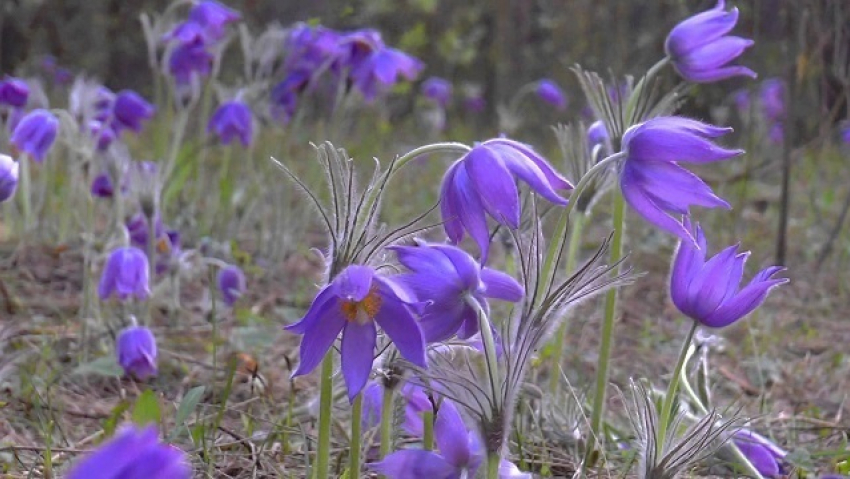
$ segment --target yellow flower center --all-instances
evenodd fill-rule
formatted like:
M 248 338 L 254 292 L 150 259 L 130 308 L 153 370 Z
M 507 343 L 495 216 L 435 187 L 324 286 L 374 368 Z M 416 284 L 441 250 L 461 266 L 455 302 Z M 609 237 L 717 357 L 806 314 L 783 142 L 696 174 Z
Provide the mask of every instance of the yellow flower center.
M 372 288 L 365 298 L 359 301 L 342 300 L 340 304 L 340 308 L 343 315 L 347 320 L 362 325 L 367 323 L 373 320 L 379 311 L 381 306 L 382 300 L 377 291 L 377 288 Z

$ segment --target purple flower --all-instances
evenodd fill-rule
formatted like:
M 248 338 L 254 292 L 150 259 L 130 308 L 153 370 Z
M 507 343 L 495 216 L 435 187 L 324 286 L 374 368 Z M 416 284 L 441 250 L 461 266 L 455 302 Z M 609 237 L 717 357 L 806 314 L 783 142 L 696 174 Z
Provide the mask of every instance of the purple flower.
M 452 92 L 452 85 L 448 80 L 437 77 L 430 77 L 421 84 L 421 91 L 424 96 L 438 104 L 440 107 L 445 108 L 451 100 Z
M 16 108 L 23 108 L 26 104 L 30 91 L 26 82 L 21 79 L 13 77 L 5 77 L 0 83 L 0 105 L 7 105 Z
M 234 265 L 220 269 L 217 275 L 218 288 L 226 305 L 230 307 L 239 299 L 246 289 L 246 280 L 244 274 L 241 269 Z
M 190 11 L 188 15 L 188 20 L 201 26 L 204 30 L 207 38 L 213 41 L 217 41 L 223 37 L 226 26 L 231 23 L 238 21 L 241 18 L 239 13 L 225 6 L 218 2 L 209 0 L 204 0 L 195 4 Z
M 320 26 L 312 26 L 302 23 L 293 27 L 286 39 L 284 48 L 287 53 L 283 69 L 291 74 L 297 72 L 306 76 L 311 77 L 322 69 L 331 67 L 331 63 L 339 62 L 341 56 L 341 38 L 339 32 Z
M 121 331 L 118 336 L 116 349 L 119 363 L 127 376 L 131 376 L 142 381 L 157 374 L 157 350 L 155 337 L 147 327 L 131 326 Z
M 300 363 L 293 376 L 307 374 L 317 366 L 342 330 L 341 357 L 342 371 L 351 401 L 363 389 L 370 375 L 375 352 L 377 335 L 375 322 L 381 327 L 405 359 L 421 367 L 426 367 L 425 344 L 421 330 L 411 310 L 420 306 L 408 292 L 392 278 L 380 276 L 371 267 L 360 265 L 350 265 L 319 292 L 304 317 L 297 323 L 287 326 L 287 330 L 304 335 L 300 348 Z
M 590 125 L 587 131 L 587 137 L 588 145 L 591 150 L 597 145 L 601 145 L 603 146 L 607 145 L 609 141 L 609 137 L 605 123 L 601 120 L 597 120 Z
M 693 16 L 676 25 L 671 31 L 665 42 L 665 49 L 678 73 L 686 80 L 697 83 L 709 83 L 737 76 L 757 77 L 754 71 L 742 66 L 726 65 L 739 57 L 745 49 L 753 45 L 753 40 L 727 35 L 736 25 L 739 13 L 737 7 L 725 12 L 725 0 L 719 0 L 714 9 Z
M 146 217 L 143 213 L 139 213 L 127 219 L 125 223 L 131 244 L 145 251 L 149 240 L 149 234 L 148 221 Z M 158 240 L 164 233 L 164 227 L 161 219 L 158 214 L 155 218 L 154 232 Z
M 184 452 L 173 446 L 159 442 L 156 427 L 152 425 L 140 430 L 133 425 L 126 425 L 121 427 L 114 437 L 101 445 L 97 450 L 78 461 L 68 474 L 67 479 L 190 479 L 191 469 Z
M 114 194 L 114 187 L 108 173 L 101 173 L 93 179 L 91 187 L 91 194 L 96 197 L 103 198 L 112 198 Z
M 397 253 L 399 261 L 412 272 L 397 277 L 398 281 L 404 284 L 416 295 L 418 300 L 427 303 L 419 323 L 426 342 L 431 343 L 445 340 L 456 334 L 462 339 L 467 339 L 479 332 L 477 312 L 469 301 L 475 301 L 486 311 L 490 310 L 486 298 L 493 298 L 513 302 L 521 300 L 525 292 L 522 287 L 512 276 L 480 265 L 467 253 L 456 246 L 421 243 L 417 246 L 393 246 L 389 248 Z
M 762 475 L 769 478 L 778 477 L 783 473 L 782 462 L 787 453 L 767 438 L 747 429 L 742 429 L 733 436 L 733 442 L 756 469 Z
M 404 402 L 404 419 L 402 426 L 409 434 L 420 437 L 424 434 L 423 417 L 421 413 L 434 410 L 432 404 L 428 396 L 420 386 L 408 382 L 402 386 L 400 395 Z M 378 426 L 381 420 L 384 387 L 379 381 L 371 381 L 363 390 L 363 402 L 362 425 L 363 429 L 370 429 Z
M 243 102 L 236 100 L 235 101 L 227 102 L 219 106 L 213 114 L 208 124 L 207 128 L 208 132 L 214 132 L 219 138 L 222 144 L 229 144 L 237 137 L 243 146 L 247 147 L 252 143 L 253 127 L 253 123 L 252 114 L 250 108 Z
M 207 51 L 203 43 L 199 41 L 182 43 L 173 50 L 169 59 L 169 71 L 178 85 L 185 85 L 191 83 L 193 76 L 204 77 L 210 74 L 212 68 L 213 58 L 212 54 Z
M 849 125 L 844 126 L 841 131 L 841 135 L 842 141 L 846 144 L 850 144 L 850 124 L 847 124 Z
M 781 144 L 784 140 L 784 128 L 783 123 L 779 122 L 775 122 L 769 127 L 768 132 L 768 138 L 772 143 L 777 144 Z
M 541 79 L 537 85 L 536 93 L 542 100 L 550 104 L 560 110 L 564 110 L 567 106 L 567 99 L 565 94 L 558 84 L 549 79 Z
M 756 274 L 747 286 L 739 289 L 745 265 L 749 252 L 738 253 L 738 245 L 730 246 L 706 261 L 706 240 L 702 229 L 697 225 L 694 232 L 696 239 L 696 246 L 689 240 L 681 240 L 671 272 L 670 285 L 671 300 L 682 313 L 705 326 L 715 328 L 725 327 L 744 317 L 762 304 L 771 289 L 781 284 L 788 282 L 788 278 L 770 278 L 785 268 L 777 266 L 768 267 Z M 686 218 L 684 225 L 688 230 L 692 229 L 690 223 Z
M 483 96 L 479 95 L 475 95 L 473 96 L 469 96 L 464 99 L 464 108 L 469 111 L 474 113 L 478 113 L 483 112 L 486 107 L 486 100 Z
M 113 121 L 116 131 L 123 129 L 129 129 L 139 133 L 142 128 L 142 122 L 151 119 L 155 111 L 153 106 L 137 93 L 131 90 L 123 90 L 116 95 L 113 105 Z
M 485 264 L 489 250 L 489 232 L 486 221 L 485 212 L 499 223 L 514 229 L 518 228 L 520 217 L 520 201 L 514 175 L 529 184 L 532 189 L 548 200 L 559 205 L 566 205 L 568 201 L 557 194 L 556 190 L 572 189 L 572 185 L 552 168 L 547 161 L 529 146 L 509 139 L 499 138 L 479 143 L 447 170 L 441 184 L 441 212 L 446 234 L 454 244 L 460 243 L 466 230 L 481 249 L 481 262 Z
M 347 68 L 352 68 L 364 62 L 373 52 L 386 48 L 385 44 L 380 33 L 376 30 L 367 28 L 347 33 L 339 37 L 336 46 L 338 50 L 335 52 L 336 58 L 334 62 L 333 69 L 338 73 Z
M 759 94 L 761 107 L 765 118 L 768 122 L 773 122 L 782 120 L 785 115 L 784 97 L 785 93 L 785 84 L 783 80 L 776 78 L 772 78 L 764 81 L 761 86 Z
M 37 162 L 42 162 L 56 139 L 59 123 L 57 118 L 51 113 L 44 109 L 35 109 L 22 118 L 13 131 L 11 138 L 11 143 L 19 150 L 28 154 Z
M 728 203 L 714 194 L 710 187 L 697 176 L 677 164 L 677 162 L 706 163 L 725 160 L 741 154 L 744 150 L 728 150 L 716 145 L 710 140 L 731 132 L 732 128 L 723 128 L 680 117 L 659 117 L 631 127 L 624 134 L 622 144 L 626 157 L 620 177 L 620 184 L 625 201 L 639 214 L 651 223 L 688 241 L 694 241 L 689 232 L 674 215 L 688 215 L 690 205 L 730 208 Z
M 6 155 L 0 154 L 0 203 L 4 202 L 9 199 L 14 195 L 18 183 L 19 175 L 19 164 L 11 157 Z
M 732 100 L 738 113 L 741 117 L 747 117 L 749 114 L 751 106 L 751 101 L 750 94 L 749 90 L 745 89 L 739 89 L 732 94 Z
M 117 139 L 117 132 L 108 124 L 99 120 L 91 120 L 88 124 L 91 137 L 96 140 L 96 146 L 99 151 L 106 151 L 112 143 Z
M 409 80 L 415 79 L 424 67 L 421 61 L 397 49 L 386 47 L 374 51 L 362 61 L 352 66 L 350 75 L 353 86 L 359 90 L 366 100 L 373 100 L 378 93 L 391 87 L 398 81 L 398 77 L 402 76 Z
M 149 283 L 148 259 L 143 251 L 134 247 L 123 247 L 115 250 L 110 254 L 100 280 L 98 291 L 101 300 L 105 300 L 114 294 L 120 300 L 127 300 L 131 295 L 140 300 L 146 300 L 150 294 Z
M 273 88 L 270 94 L 271 100 L 271 112 L 273 117 L 277 120 L 286 123 L 293 117 L 296 111 L 298 102 L 298 96 L 302 93 L 309 83 L 310 79 L 309 73 L 301 72 L 293 72 L 288 75 L 279 83 Z

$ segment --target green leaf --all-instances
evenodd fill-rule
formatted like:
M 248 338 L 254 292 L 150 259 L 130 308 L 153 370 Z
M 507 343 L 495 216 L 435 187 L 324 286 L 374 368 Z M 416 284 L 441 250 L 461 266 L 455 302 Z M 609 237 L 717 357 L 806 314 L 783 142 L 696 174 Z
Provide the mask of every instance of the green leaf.
M 112 410 L 109 417 L 104 422 L 104 437 L 111 437 L 116 429 L 123 415 L 130 407 L 130 403 L 126 400 L 121 400 Z
M 202 397 L 205 391 L 205 386 L 197 386 L 186 393 L 178 407 L 175 418 L 175 426 L 169 434 L 169 441 L 173 440 L 179 432 L 191 413 L 196 408 Z
M 72 371 L 72 374 L 77 375 L 85 375 L 92 374 L 109 377 L 121 377 L 124 373 L 123 369 L 117 362 L 113 356 L 105 356 L 80 365 Z
M 138 397 L 134 406 L 132 414 L 132 419 L 134 423 L 140 426 L 151 424 L 159 424 L 161 420 L 161 411 L 160 406 L 155 394 L 152 390 L 146 390 Z

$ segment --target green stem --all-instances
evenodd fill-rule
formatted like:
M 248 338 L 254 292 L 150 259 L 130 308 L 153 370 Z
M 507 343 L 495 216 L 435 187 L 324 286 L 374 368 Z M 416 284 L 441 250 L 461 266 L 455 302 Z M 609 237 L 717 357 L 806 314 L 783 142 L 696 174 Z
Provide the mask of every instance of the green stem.
M 352 407 L 351 432 L 350 442 L 349 471 L 349 477 L 360 477 L 361 434 L 362 400 L 362 394 L 358 394 L 355 398 Z
M 487 479 L 499 479 L 499 468 L 501 460 L 501 455 L 497 452 L 489 452 L 487 459 Z
M 380 431 L 380 458 L 386 457 L 391 451 L 393 443 L 392 438 L 392 430 L 394 410 L 393 405 L 393 401 L 394 389 L 385 387 L 383 392 Z
M 433 411 L 423 411 L 423 449 L 427 451 L 433 450 L 434 440 L 433 433 L 434 419 L 434 415 Z
M 332 418 L 332 399 L 333 395 L 332 380 L 334 359 L 332 351 L 328 351 L 322 361 L 320 385 L 320 400 L 319 425 L 316 462 L 314 466 L 314 477 L 321 479 L 329 477 L 330 465 L 330 441 Z
M 484 348 L 485 357 L 487 365 L 489 382 L 491 389 L 493 400 L 501 396 L 499 385 L 499 375 L 497 354 L 494 337 L 490 323 L 486 313 L 475 298 L 468 298 L 467 303 L 471 305 L 475 310 L 477 314 L 479 328 Z
M 658 457 L 662 457 L 662 447 L 666 443 L 665 439 L 667 431 L 672 419 L 671 415 L 674 401 L 677 393 L 679 383 L 679 379 L 683 372 L 687 354 L 698 326 L 698 322 L 691 321 L 692 324 L 683 343 L 672 377 L 663 401 L 659 421 L 658 435 L 656 443 Z
M 153 292 L 156 281 L 156 245 L 157 241 L 156 234 L 156 222 L 155 218 L 156 214 L 155 211 L 150 217 L 146 217 L 148 234 L 147 248 L 148 270 L 149 277 L 148 278 L 150 291 Z M 152 324 L 153 320 L 153 300 L 147 300 L 147 324 Z

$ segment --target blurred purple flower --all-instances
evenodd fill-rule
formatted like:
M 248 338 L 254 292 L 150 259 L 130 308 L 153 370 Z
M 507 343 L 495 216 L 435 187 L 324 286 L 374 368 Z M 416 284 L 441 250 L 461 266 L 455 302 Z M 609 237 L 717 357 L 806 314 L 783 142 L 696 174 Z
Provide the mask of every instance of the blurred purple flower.
M 626 157 L 620 176 L 620 184 L 624 198 L 633 209 L 651 223 L 687 241 L 694 241 L 689 232 L 674 215 L 688 215 L 691 204 L 711 208 L 717 207 L 730 208 L 728 203 L 714 194 L 710 187 L 694 174 L 678 165 L 677 162 L 706 163 L 725 160 L 742 154 L 744 150 L 728 150 L 715 145 L 711 140 L 731 132 L 732 128 L 723 128 L 680 117 L 658 117 L 628 128 L 623 137 L 622 144 Z
M 207 51 L 205 45 L 199 41 L 182 43 L 173 50 L 169 59 L 169 71 L 178 85 L 186 85 L 191 83 L 193 76 L 204 77 L 210 74 L 212 68 L 213 58 L 212 54 Z
M 140 430 L 133 425 L 126 425 L 121 427 L 113 438 L 100 445 L 98 449 L 77 462 L 68 474 L 67 479 L 190 479 L 191 469 L 184 452 L 173 446 L 158 441 L 156 427 L 152 425 Z
M 745 89 L 739 89 L 732 94 L 732 100 L 738 113 L 740 117 L 745 118 L 749 116 L 751 105 L 751 101 L 750 94 L 749 90 Z
M 665 43 L 665 49 L 678 73 L 686 80 L 697 83 L 709 83 L 737 76 L 756 77 L 756 73 L 744 66 L 731 66 L 727 64 L 740 56 L 745 49 L 753 45 L 753 40 L 727 35 L 736 25 L 739 14 L 737 7 L 725 12 L 725 0 L 719 0 L 715 8 L 693 16 L 677 24 L 670 32 Z
M 558 84 L 549 79 L 541 79 L 537 85 L 536 94 L 544 101 L 555 107 L 559 110 L 564 110 L 567 106 L 567 99 L 565 94 Z
M 601 120 L 597 120 L 588 127 L 587 136 L 588 145 L 591 150 L 597 145 L 602 145 L 603 147 L 609 143 L 609 137 L 605 123 Z
M 468 339 L 480 330 L 476 311 L 469 301 L 475 301 L 487 312 L 489 308 L 487 297 L 513 302 L 520 301 L 524 294 L 523 288 L 512 276 L 480 265 L 468 253 L 454 246 L 419 242 L 417 246 L 391 246 L 390 249 L 396 252 L 399 262 L 412 272 L 396 276 L 398 281 L 410 289 L 420 302 L 427 303 L 419 322 L 426 342 L 430 343 L 443 341 L 456 334 L 460 339 Z
M 150 296 L 149 282 L 148 259 L 141 249 L 133 247 L 123 247 L 115 250 L 109 256 L 101 277 L 98 288 L 98 293 L 101 300 L 105 300 L 114 295 L 120 300 L 127 300 L 131 295 L 140 300 L 145 300 Z
M 235 302 L 240 298 L 246 289 L 246 279 L 241 269 L 234 265 L 230 265 L 219 270 L 217 276 L 217 282 L 219 291 L 224 302 L 228 307 L 232 307 Z
M 155 110 L 154 106 L 148 102 L 136 92 L 131 90 L 123 90 L 116 95 L 113 105 L 113 121 L 114 127 L 117 132 L 123 129 L 129 129 L 139 133 L 142 128 L 142 122 L 150 119 L 153 117 Z
M 408 433 L 414 436 L 422 436 L 424 432 L 422 412 L 432 411 L 432 404 L 426 393 L 420 386 L 407 382 L 402 386 L 400 395 L 404 402 L 404 419 L 402 426 Z M 368 429 L 376 427 L 380 424 L 383 399 L 384 386 L 378 381 L 371 381 L 363 390 L 363 402 L 362 425 L 363 429 Z
M 784 126 L 782 122 L 774 122 L 768 130 L 768 138 L 772 143 L 777 144 L 781 144 L 784 140 Z
M 850 124 L 848 124 L 843 127 L 841 131 L 841 135 L 842 141 L 846 144 L 850 144 Z
M 155 337 L 147 327 L 131 326 L 122 330 L 118 335 L 116 349 L 118 357 L 118 362 L 124 370 L 126 375 L 142 381 L 157 374 L 157 350 Z
M 730 246 L 706 261 L 707 243 L 702 229 L 697 224 L 694 231 L 696 246 L 689 240 L 681 240 L 671 272 L 670 285 L 671 300 L 682 313 L 705 326 L 715 328 L 725 327 L 737 321 L 751 312 L 763 303 L 771 289 L 781 284 L 788 282 L 788 278 L 770 278 L 785 268 L 777 266 L 768 267 L 756 274 L 747 286 L 739 289 L 745 265 L 749 252 L 738 253 L 738 245 Z M 684 225 L 690 232 L 691 228 L 689 220 L 685 219 Z
M 231 23 L 238 21 L 241 17 L 238 12 L 218 2 L 210 0 L 203 0 L 196 3 L 191 9 L 188 15 L 188 20 L 201 26 L 204 30 L 208 39 L 215 42 L 224 36 L 226 26 Z
M 12 134 L 11 142 L 17 149 L 30 155 L 32 159 L 38 162 L 42 162 L 55 141 L 59 125 L 58 119 L 50 112 L 44 109 L 36 109 L 25 115 L 16 126 Z
M 334 70 L 338 73 L 345 69 L 351 69 L 365 61 L 373 52 L 386 48 L 385 44 L 380 33 L 376 30 L 367 28 L 346 33 L 342 35 L 338 38 L 338 51 L 333 66 Z
M 353 400 L 365 385 L 370 375 L 375 352 L 377 335 L 376 322 L 393 342 L 401 355 L 410 362 L 421 367 L 426 367 L 425 344 L 421 330 L 410 309 L 418 310 L 420 306 L 408 291 L 391 278 L 379 275 L 371 267 L 351 264 L 318 293 L 306 314 L 300 321 L 284 328 L 304 336 L 300 346 L 300 363 L 293 376 L 306 374 L 315 369 L 342 331 L 341 357 L 342 371 L 348 390 L 349 399 Z
M 444 176 L 441 187 L 441 211 L 445 232 L 454 245 L 462 240 L 466 230 L 481 249 L 481 264 L 486 263 L 489 250 L 489 232 L 486 221 L 485 212 L 499 223 L 514 229 L 518 228 L 520 217 L 520 199 L 514 176 L 518 177 L 544 198 L 558 205 L 566 205 L 568 201 L 557 194 L 556 190 L 572 189 L 572 185 L 551 167 L 547 161 L 529 146 L 509 139 L 499 138 L 479 143 L 450 167 Z
M 402 76 L 408 80 L 414 80 L 424 67 L 421 61 L 397 49 L 386 47 L 372 52 L 368 57 L 352 66 L 350 76 L 353 86 L 358 89 L 367 101 L 373 100 L 381 91 L 391 88 L 398 80 L 398 76 Z
M 785 115 L 784 97 L 785 93 L 785 85 L 784 81 L 778 78 L 771 78 L 762 82 L 759 94 L 760 103 L 765 119 L 769 122 L 781 121 Z
M 96 142 L 95 146 L 100 151 L 106 151 L 112 143 L 117 139 L 117 132 L 110 125 L 99 120 L 91 120 L 88 124 L 89 132 L 91 136 Z
M 93 179 L 90 192 L 93 196 L 101 198 L 112 198 L 114 194 L 114 187 L 108 173 L 100 173 Z
M 11 157 L 6 155 L 0 154 L 0 203 L 4 202 L 11 198 L 15 193 L 19 178 L 19 164 Z
M 302 23 L 292 28 L 285 42 L 284 49 L 287 52 L 283 67 L 288 74 L 298 73 L 309 78 L 318 73 L 322 68 L 330 68 L 332 63 L 337 61 L 340 53 L 340 34 L 333 30 L 320 26 L 312 26 Z
M 441 108 L 446 108 L 451 100 L 452 94 L 452 84 L 448 80 L 437 77 L 430 77 L 421 84 L 421 91 L 424 96 L 438 104 Z
M 742 429 L 734 435 L 733 440 L 734 443 L 760 474 L 768 478 L 774 478 L 779 477 L 783 472 L 782 462 L 787 453 L 767 438 L 747 429 Z
M 302 93 L 309 83 L 310 79 L 309 75 L 303 72 L 293 72 L 288 75 L 279 83 L 273 88 L 270 94 L 271 106 L 271 114 L 277 120 L 285 124 L 289 122 L 296 113 L 298 102 L 298 96 Z
M 480 95 L 474 96 L 467 96 L 464 100 L 464 107 L 465 109 L 474 113 L 478 113 L 483 112 L 486 108 L 486 99 Z
M 248 147 L 252 143 L 253 133 L 253 120 L 250 107 L 242 101 L 234 100 L 220 105 L 213 114 L 209 121 L 207 128 L 207 132 L 214 132 L 219 138 L 222 144 L 229 144 L 237 137 L 244 147 Z
M 28 84 L 22 79 L 8 76 L 0 81 L 0 105 L 6 105 L 15 108 L 22 108 L 26 105 L 30 90 Z
M 131 244 L 146 252 L 149 235 L 148 221 L 146 217 L 143 213 L 139 212 L 126 220 L 125 224 Z M 159 239 L 164 233 L 164 227 L 160 217 L 156 214 L 155 221 L 155 230 L 156 238 Z

